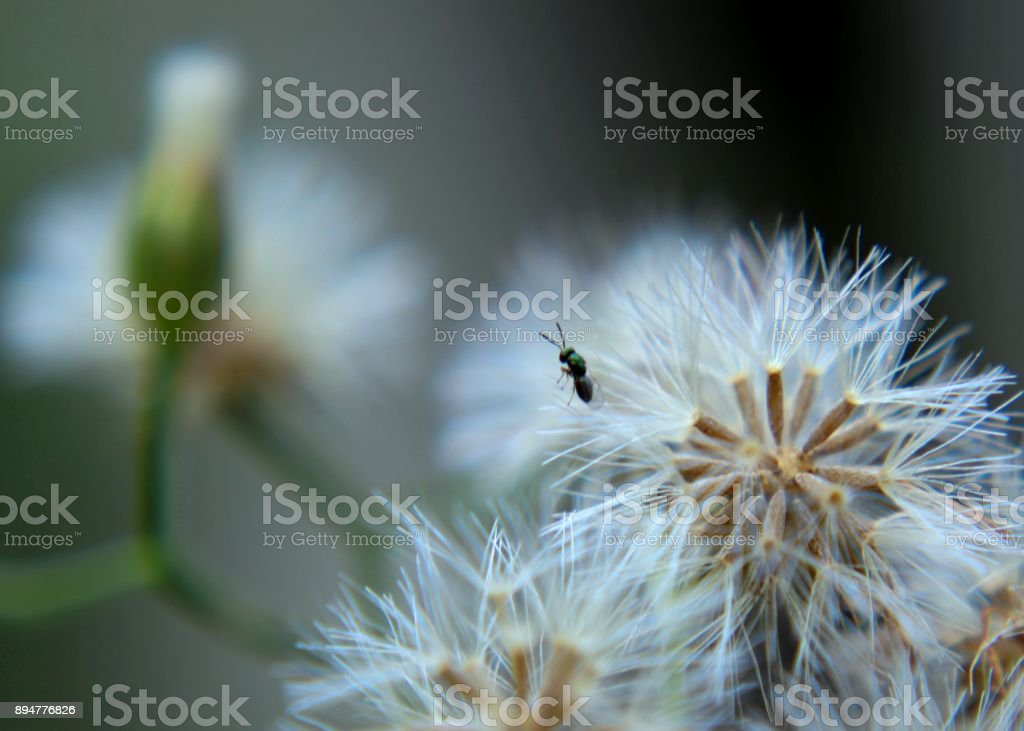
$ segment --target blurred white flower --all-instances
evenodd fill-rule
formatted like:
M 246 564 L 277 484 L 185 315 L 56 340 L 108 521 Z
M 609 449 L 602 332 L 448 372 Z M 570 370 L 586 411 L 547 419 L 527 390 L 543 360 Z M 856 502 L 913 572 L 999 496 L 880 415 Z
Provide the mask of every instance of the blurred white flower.
M 109 347 L 93 342 L 94 328 L 111 326 L 91 319 L 92 280 L 124 272 L 121 266 L 127 174 L 111 170 L 56 187 L 30 202 L 15 238 L 21 245 L 23 260 L 11 271 L 3 286 L 2 330 L 5 349 L 23 377 L 44 377 L 86 369 L 121 380 L 124 370 L 112 373 L 110 368 L 132 360 L 132 351 L 143 347 L 127 345 L 119 338 Z
M 367 603 L 347 594 L 334 610 L 335 619 L 319 625 L 320 640 L 306 647 L 323 663 L 306 669 L 288 687 L 291 717 L 316 728 L 426 728 L 431 726 L 484 728 L 498 720 L 498 709 L 556 698 L 539 722 L 522 719 L 522 726 L 537 729 L 577 704 L 578 716 L 564 718 L 571 727 L 696 729 L 713 728 L 733 714 L 732 699 L 720 699 L 709 690 L 716 682 L 702 662 L 702 645 L 687 634 L 708 619 L 699 612 L 661 611 L 658 599 L 632 577 L 639 565 L 649 565 L 655 552 L 637 548 L 615 551 L 575 539 L 571 513 L 552 529 L 556 536 L 543 539 L 533 524 L 513 514 L 488 528 L 478 526 L 454 540 L 431 528 L 415 535 L 416 564 L 403 576 L 397 596 L 369 594 Z M 496 700 L 490 708 L 474 702 L 486 693 Z
M 234 113 L 242 74 L 233 60 L 211 51 L 188 50 L 172 54 L 157 68 L 153 82 L 153 126 L 141 190 L 136 172 L 126 167 L 87 175 L 45 191 L 32 203 L 18 232 L 24 258 L 4 284 L 0 333 L 16 364 L 25 376 L 95 375 L 120 384 L 136 375 L 156 344 L 132 341 L 158 323 L 137 318 L 93 320 L 93 303 L 103 285 L 118 277 L 133 280 L 129 253 L 138 206 L 145 206 L 148 225 L 175 226 L 194 196 L 209 198 L 193 205 L 217 205 L 224 235 L 223 251 L 210 251 L 232 293 L 247 291 L 238 304 L 250 319 L 232 318 L 201 323 L 200 343 L 190 346 L 185 371 L 191 394 L 207 404 L 254 391 L 293 402 L 303 399 L 327 410 L 341 408 L 370 384 L 385 388 L 390 379 L 405 375 L 403 358 L 416 338 L 408 317 L 418 300 L 421 261 L 406 242 L 382 240 L 383 209 L 349 176 L 336 173 L 322 157 L 289 148 L 271 152 L 235 143 Z M 113 343 L 99 341 L 103 330 Z M 213 175 L 217 185 L 201 183 Z

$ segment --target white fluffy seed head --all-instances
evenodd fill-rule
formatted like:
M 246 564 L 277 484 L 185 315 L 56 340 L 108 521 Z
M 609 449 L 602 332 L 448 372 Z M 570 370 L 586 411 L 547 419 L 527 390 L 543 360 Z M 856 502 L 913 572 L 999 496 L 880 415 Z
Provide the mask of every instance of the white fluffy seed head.
M 397 595 L 370 595 L 367 603 L 347 595 L 335 609 L 335 619 L 320 626 L 320 640 L 307 646 L 323 663 L 320 670 L 305 668 L 289 686 L 291 717 L 315 727 L 341 722 L 359 728 L 423 728 L 433 725 L 456 725 L 463 712 L 450 698 L 471 704 L 473 711 L 466 719 L 472 727 L 483 727 L 497 710 L 484 711 L 469 700 L 487 691 L 501 703 L 523 702 L 532 705 L 545 698 L 581 700 L 578 718 L 566 717 L 567 725 L 624 728 L 709 728 L 734 710 L 709 694 L 710 680 L 701 649 L 678 632 L 690 619 L 661 611 L 658 601 L 634 576 L 636 569 L 650 561 L 651 553 L 631 549 L 613 554 L 577 534 L 573 518 L 569 516 L 542 535 L 536 526 L 513 515 L 487 529 L 478 525 L 455 540 L 429 528 L 416 535 L 415 563 L 404 573 Z
M 668 257 L 637 256 L 649 273 L 645 284 L 632 283 L 619 297 L 619 315 L 593 325 L 599 337 L 604 325 L 616 333 L 615 346 L 585 353 L 604 398 L 600 408 L 574 408 L 554 433 L 554 460 L 564 468 L 557 486 L 606 498 L 598 486 L 611 485 L 621 500 L 639 506 L 637 521 L 616 531 L 673 537 L 679 547 L 662 576 L 689 598 L 695 587 L 717 606 L 719 632 L 711 638 L 722 658 L 736 658 L 738 649 L 754 645 L 775 671 L 812 675 L 826 663 L 821 640 L 838 631 L 885 631 L 919 653 L 941 655 L 944 636 L 977 622 L 981 597 L 976 588 L 997 566 L 1020 555 L 1020 527 L 1000 516 L 978 519 L 974 508 L 1000 493 L 1002 501 L 1021 495 L 1019 463 L 1005 412 L 1014 378 L 999 367 L 981 368 L 974 357 L 957 358 L 951 348 L 956 335 L 946 335 L 926 309 L 939 284 L 908 264 L 894 265 L 882 249 L 827 258 L 819 236 L 797 231 L 768 240 L 736 238 L 724 247 L 682 244 Z M 610 508 L 603 502 L 583 515 L 606 526 Z M 684 513 L 665 524 L 648 520 L 654 511 Z M 725 512 L 726 520 L 711 520 L 701 507 Z

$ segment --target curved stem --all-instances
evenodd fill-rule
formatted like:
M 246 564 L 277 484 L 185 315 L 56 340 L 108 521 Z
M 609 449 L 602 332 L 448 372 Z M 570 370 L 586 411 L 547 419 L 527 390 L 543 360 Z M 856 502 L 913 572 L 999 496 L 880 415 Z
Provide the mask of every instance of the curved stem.
M 207 626 L 253 649 L 274 656 L 279 656 L 294 646 L 294 640 L 278 621 L 229 600 L 213 585 L 200 579 L 171 548 L 167 511 L 167 455 L 175 387 L 182 353 L 176 348 L 161 348 L 154 362 L 141 424 L 139 449 L 140 530 L 149 551 L 159 589 L 165 597 Z
M 139 437 L 139 534 L 56 558 L 0 562 L 0 621 L 21 622 L 46 620 L 140 589 L 153 588 L 196 620 L 250 648 L 278 657 L 294 647 L 294 637 L 274 618 L 259 613 L 225 596 L 217 587 L 197 576 L 171 547 L 167 509 L 167 455 L 175 386 L 182 353 L 176 348 L 161 348 L 157 354 L 147 389 Z

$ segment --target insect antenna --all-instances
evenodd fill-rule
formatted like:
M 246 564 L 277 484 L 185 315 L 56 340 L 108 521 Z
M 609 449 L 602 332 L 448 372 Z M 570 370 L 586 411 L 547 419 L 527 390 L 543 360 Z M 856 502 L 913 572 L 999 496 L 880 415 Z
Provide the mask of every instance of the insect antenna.
M 565 340 L 564 333 L 562 330 L 560 323 L 556 322 L 556 326 L 558 330 L 560 342 L 556 342 L 553 338 L 543 331 L 540 334 L 545 340 L 559 348 L 560 350 L 564 348 Z

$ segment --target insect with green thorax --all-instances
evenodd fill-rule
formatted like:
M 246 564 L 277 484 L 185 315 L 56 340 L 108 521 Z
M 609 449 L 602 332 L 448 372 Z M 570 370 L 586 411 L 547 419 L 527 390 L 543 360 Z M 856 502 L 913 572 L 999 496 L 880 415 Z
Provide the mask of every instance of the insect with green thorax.
M 586 403 L 590 403 L 594 394 L 594 382 L 591 377 L 587 375 L 587 365 L 585 359 L 573 347 L 566 344 L 565 335 L 560 324 L 556 322 L 559 335 L 559 343 L 545 333 L 541 333 L 542 338 L 559 348 L 559 361 L 563 364 L 561 369 L 562 373 L 559 382 L 564 378 L 571 378 L 573 383 L 573 391 L 567 404 L 571 404 L 573 393 Z

